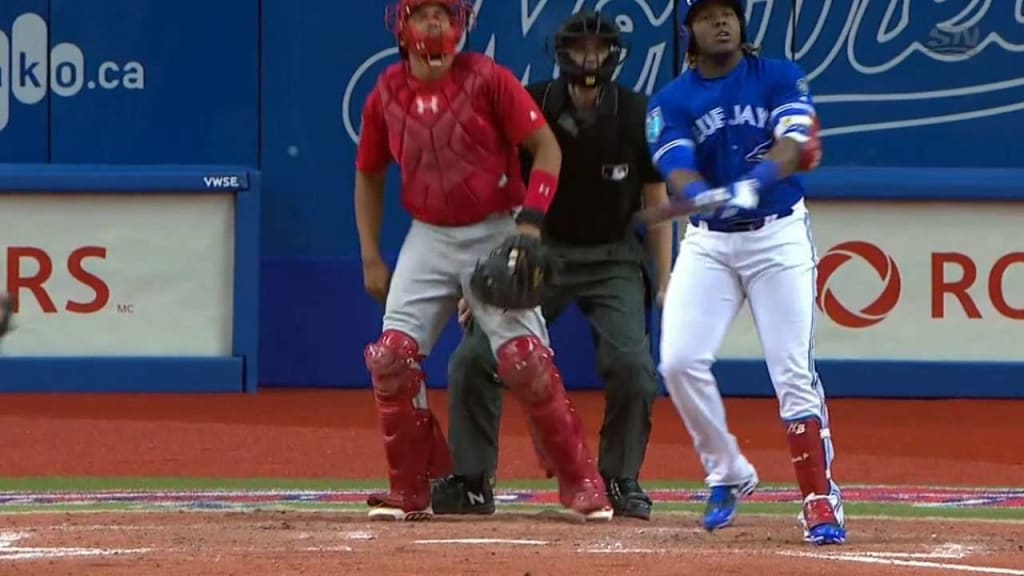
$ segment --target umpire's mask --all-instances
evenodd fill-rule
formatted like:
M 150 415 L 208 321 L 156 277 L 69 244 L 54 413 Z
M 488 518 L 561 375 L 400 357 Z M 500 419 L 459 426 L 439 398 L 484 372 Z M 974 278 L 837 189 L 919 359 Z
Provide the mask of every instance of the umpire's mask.
M 606 84 L 610 82 L 618 65 L 622 62 L 625 52 L 623 48 L 620 32 L 615 23 L 607 19 L 599 12 L 579 12 L 564 22 L 555 36 L 556 59 L 560 69 L 560 75 L 570 83 L 588 87 Z

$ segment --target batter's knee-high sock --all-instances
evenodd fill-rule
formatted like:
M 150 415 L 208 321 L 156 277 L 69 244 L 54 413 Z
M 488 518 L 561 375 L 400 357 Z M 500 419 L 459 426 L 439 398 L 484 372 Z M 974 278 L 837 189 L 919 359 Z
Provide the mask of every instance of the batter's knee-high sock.
M 812 494 L 818 496 L 828 496 L 831 490 L 831 473 L 825 447 L 820 420 L 816 417 L 808 417 L 786 422 L 786 435 L 798 484 L 802 494 L 805 498 Z

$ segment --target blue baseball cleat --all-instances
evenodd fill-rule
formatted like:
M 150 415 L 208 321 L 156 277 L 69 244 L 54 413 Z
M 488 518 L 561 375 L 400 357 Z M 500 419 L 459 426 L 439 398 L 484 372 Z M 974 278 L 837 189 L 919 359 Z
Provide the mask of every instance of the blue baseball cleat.
M 703 522 L 704 528 L 710 532 L 724 528 L 732 524 L 735 518 L 738 499 L 749 495 L 755 490 L 758 484 L 758 479 L 756 474 L 742 484 L 713 486 L 708 499 Z
M 816 545 L 832 545 L 845 543 L 846 539 L 846 529 L 837 524 L 823 524 L 813 528 L 808 531 L 807 540 Z
M 816 545 L 836 545 L 845 543 L 847 534 L 845 526 L 841 495 L 817 496 L 811 493 L 804 501 L 800 520 L 804 527 L 804 539 Z

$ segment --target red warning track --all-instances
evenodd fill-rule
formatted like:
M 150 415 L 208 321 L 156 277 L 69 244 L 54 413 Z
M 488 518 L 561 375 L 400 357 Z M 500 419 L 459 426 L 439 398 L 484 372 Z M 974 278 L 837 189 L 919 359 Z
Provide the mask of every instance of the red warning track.
M 4 395 L 0 404 L 0 433 L 4 439 L 3 476 L 127 476 L 329 478 L 384 478 L 385 472 L 372 397 L 367 391 L 299 391 L 265 390 L 255 395 Z M 841 483 L 949 486 L 1019 486 L 1024 475 L 1024 450 L 1019 450 L 1024 401 L 874 401 L 834 399 L 830 404 L 837 455 L 834 472 Z M 792 473 L 775 400 L 727 400 L 728 419 L 745 452 L 766 481 L 792 483 Z M 668 398 L 658 398 L 652 438 L 643 471 L 643 478 L 699 481 L 703 475 L 685 430 Z M 501 431 L 500 478 L 540 478 L 521 411 L 515 402 L 507 402 Z M 576 393 L 572 396 L 582 414 L 593 444 L 596 440 L 604 404 L 601 393 Z M 445 422 L 447 398 L 444 392 L 432 392 L 429 401 Z

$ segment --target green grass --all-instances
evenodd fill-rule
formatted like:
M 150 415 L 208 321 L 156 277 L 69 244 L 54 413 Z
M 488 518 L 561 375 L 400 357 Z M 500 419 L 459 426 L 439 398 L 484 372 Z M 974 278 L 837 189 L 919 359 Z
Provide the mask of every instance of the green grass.
M 384 487 L 383 480 L 364 481 L 317 479 L 302 480 L 282 479 L 166 478 L 141 478 L 47 477 L 43 478 L 0 478 L 0 491 L 39 493 L 62 492 L 132 491 L 289 490 L 362 490 Z M 864 517 L 928 518 L 1024 521 L 1024 509 L 972 507 L 954 508 L 920 507 L 899 503 L 868 503 L 846 502 L 846 512 L 851 518 Z M 0 507 L 0 514 L 51 512 L 56 513 L 116 511 L 146 511 L 163 509 L 146 503 L 113 503 L 46 505 L 8 505 Z M 261 505 L 259 509 L 276 510 L 359 512 L 366 510 L 362 505 L 346 503 L 295 502 L 291 503 Z M 744 514 L 796 516 L 799 509 L 795 503 L 770 503 L 751 502 L 742 504 Z M 518 480 L 501 482 L 500 488 L 519 490 L 555 490 L 555 483 L 551 480 Z M 701 503 L 660 502 L 655 506 L 658 513 L 683 514 L 700 514 L 703 507 Z M 679 489 L 701 489 L 703 484 L 692 482 L 647 482 L 644 486 L 650 490 Z M 501 510 L 532 513 L 542 510 L 542 506 L 526 504 L 507 504 L 499 506 Z M 769 485 L 773 487 L 792 488 L 787 485 Z
M 849 519 L 864 518 L 879 518 L 1005 521 L 1024 522 L 1024 510 L 1017 509 L 953 508 L 917 508 L 907 505 L 867 504 L 847 504 L 847 515 Z M 28 505 L 7 506 L 0 510 L 0 514 L 52 513 L 57 514 L 111 512 L 137 512 L 142 513 L 166 510 L 159 507 L 143 504 L 98 503 L 94 504 L 46 505 L 42 506 Z M 337 503 L 296 503 L 260 505 L 257 510 L 334 513 L 363 513 L 366 508 L 360 504 Z M 792 504 L 760 503 L 743 504 L 742 514 L 753 516 L 782 516 L 796 518 L 799 508 Z M 702 504 L 680 503 L 656 503 L 656 514 L 687 515 L 697 516 L 703 512 Z M 558 506 L 519 505 L 499 505 L 500 513 L 536 514 L 544 510 L 558 510 Z M 224 510 L 195 510 L 201 512 L 228 512 L 234 510 L 229 508 Z M 170 508 L 165 511 L 178 512 L 178 508 Z

